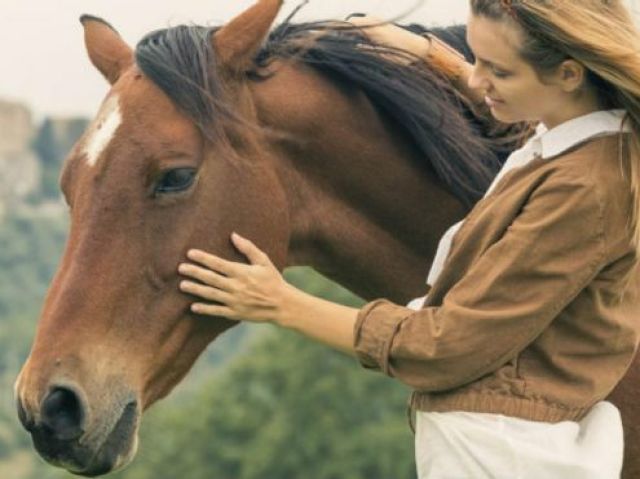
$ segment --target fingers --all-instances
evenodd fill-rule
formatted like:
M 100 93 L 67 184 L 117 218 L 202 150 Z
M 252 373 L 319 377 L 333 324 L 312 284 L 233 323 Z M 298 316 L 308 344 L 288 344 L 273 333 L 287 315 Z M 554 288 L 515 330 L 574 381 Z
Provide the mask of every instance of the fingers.
M 186 281 L 181 281 L 180 286 L 181 291 L 185 292 L 209 301 L 215 301 L 224 304 L 228 304 L 232 299 L 231 295 L 219 289 L 190 281 L 184 280 Z
M 206 285 L 227 291 L 231 290 L 232 281 L 227 277 L 219 274 L 211 270 L 189 263 L 184 263 L 180 265 L 178 270 L 181 274 L 197 280 Z
M 251 264 L 266 265 L 270 265 L 271 262 L 267 255 L 263 252 L 249 240 L 242 237 L 234 232 L 232 235 L 232 240 L 237 249 L 247 257 Z
M 280 298 L 279 292 L 285 282 L 277 268 L 272 264 L 268 256 L 250 241 L 234 233 L 232 240 L 235 247 L 247 257 L 252 264 L 247 264 L 231 262 L 200 250 L 190 250 L 186 256 L 198 264 L 182 263 L 178 268 L 179 273 L 189 278 L 180 282 L 179 287 L 181 291 L 197 297 L 200 301 L 192 304 L 191 309 L 195 313 L 211 316 L 219 316 L 231 319 L 260 322 L 271 321 L 276 303 L 274 298 Z
M 345 21 L 351 21 L 354 19 L 362 18 L 367 16 L 367 15 L 363 13 L 356 12 L 348 15 L 345 19 Z
M 224 317 L 228 319 L 236 319 L 236 315 L 233 310 L 225 306 L 221 306 L 209 304 L 201 303 L 194 303 L 191 307 L 192 311 L 197 314 L 212 316 Z
M 346 21 L 358 27 L 370 27 L 383 25 L 391 23 L 388 21 L 377 17 L 360 14 L 353 14 L 348 17 Z
M 346 19 L 350 23 L 360 31 L 360 33 L 371 41 L 379 41 L 376 30 L 378 30 L 380 26 L 389 23 L 384 20 L 374 17 L 361 14 L 354 14 Z
M 239 263 L 231 262 L 212 254 L 210 254 L 200 250 L 194 249 L 187 252 L 187 257 L 195 262 L 199 263 L 211 270 L 224 274 L 227 276 L 231 276 L 238 272 L 243 265 Z

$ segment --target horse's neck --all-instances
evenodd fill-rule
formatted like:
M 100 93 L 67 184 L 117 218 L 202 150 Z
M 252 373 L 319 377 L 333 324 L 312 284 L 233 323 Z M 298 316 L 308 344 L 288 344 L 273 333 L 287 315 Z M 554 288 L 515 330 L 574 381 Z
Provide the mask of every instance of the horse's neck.
M 440 237 L 449 225 L 465 213 L 461 204 L 440 186 L 435 177 L 427 171 L 412 142 L 372 106 L 364 94 L 327 78 L 307 67 L 281 67 L 277 74 L 268 80 L 253 84 L 252 89 L 260 121 L 265 125 L 289 134 L 273 141 L 273 161 L 289 200 L 291 231 L 288 265 L 308 265 L 364 298 L 385 296 L 397 301 L 404 301 L 424 292 L 424 281 Z

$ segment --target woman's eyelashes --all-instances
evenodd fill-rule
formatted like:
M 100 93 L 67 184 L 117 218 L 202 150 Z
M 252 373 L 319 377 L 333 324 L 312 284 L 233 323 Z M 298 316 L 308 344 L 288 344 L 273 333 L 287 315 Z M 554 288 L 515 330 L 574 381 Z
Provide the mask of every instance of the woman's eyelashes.
M 503 79 L 506 78 L 510 76 L 510 72 L 505 71 L 492 66 L 491 70 L 492 74 L 497 78 Z
M 491 62 L 479 59 L 476 59 L 476 67 L 478 65 L 491 73 L 491 75 L 497 78 L 502 79 L 509 77 L 512 73 L 502 68 L 498 67 Z

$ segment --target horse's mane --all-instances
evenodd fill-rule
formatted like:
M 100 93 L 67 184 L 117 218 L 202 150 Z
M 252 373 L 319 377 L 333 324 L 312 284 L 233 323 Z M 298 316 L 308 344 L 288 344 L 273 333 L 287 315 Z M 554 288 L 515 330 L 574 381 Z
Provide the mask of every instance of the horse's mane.
M 490 122 L 470 110 L 469 106 L 442 75 L 424 63 L 418 68 L 415 58 L 407 58 L 407 53 L 373 44 L 357 30 L 345 28 L 343 24 L 320 22 L 297 24 L 285 22 L 273 30 L 258 56 L 251 74 L 257 80 L 267 77 L 264 67 L 276 58 L 287 58 L 304 63 L 329 74 L 338 81 L 346 81 L 361 88 L 372 101 L 406 131 L 427 160 L 425 167 L 431 168 L 459 199 L 469 206 L 476 202 L 484 193 L 508 152 L 515 146 L 514 142 L 492 137 Z M 236 116 L 225 94 L 224 85 L 216 70 L 215 54 L 210 39 L 215 28 L 185 25 L 152 32 L 141 40 L 136 49 L 136 61 L 142 71 L 168 95 L 185 113 L 189 115 L 210 139 L 215 132 L 222 136 L 223 121 L 244 121 Z M 472 61 L 471 53 L 464 40 L 465 28 L 461 26 L 430 30 L 461 51 Z M 417 32 L 426 30 L 417 24 L 407 27 Z M 394 61 L 393 56 L 405 56 L 405 62 Z

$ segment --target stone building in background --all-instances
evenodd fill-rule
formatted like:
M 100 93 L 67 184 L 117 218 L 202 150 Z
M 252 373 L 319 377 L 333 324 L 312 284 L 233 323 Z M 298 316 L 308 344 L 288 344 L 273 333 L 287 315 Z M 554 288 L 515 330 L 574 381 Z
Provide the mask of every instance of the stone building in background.
M 72 147 L 87 127 L 88 120 L 84 118 L 47 118 L 37 126 L 33 123 L 31 112 L 28 107 L 19 103 L 0 100 L 0 221 L 7 211 L 14 208 L 37 214 L 43 214 L 49 216 L 62 209 L 58 184 L 58 177 L 63 162 Z
M 42 172 L 41 179 L 41 191 L 43 199 L 55 199 L 60 197 L 59 184 L 59 174 L 63 163 L 70 151 L 87 127 L 88 119 L 75 117 L 67 118 L 47 117 L 40 125 L 33 141 L 33 147 L 39 158 Z
M 40 188 L 40 163 L 38 157 L 31 147 L 34 133 L 34 129 L 30 110 L 23 104 L 0 100 L 0 213 L 12 204 L 23 200 Z

